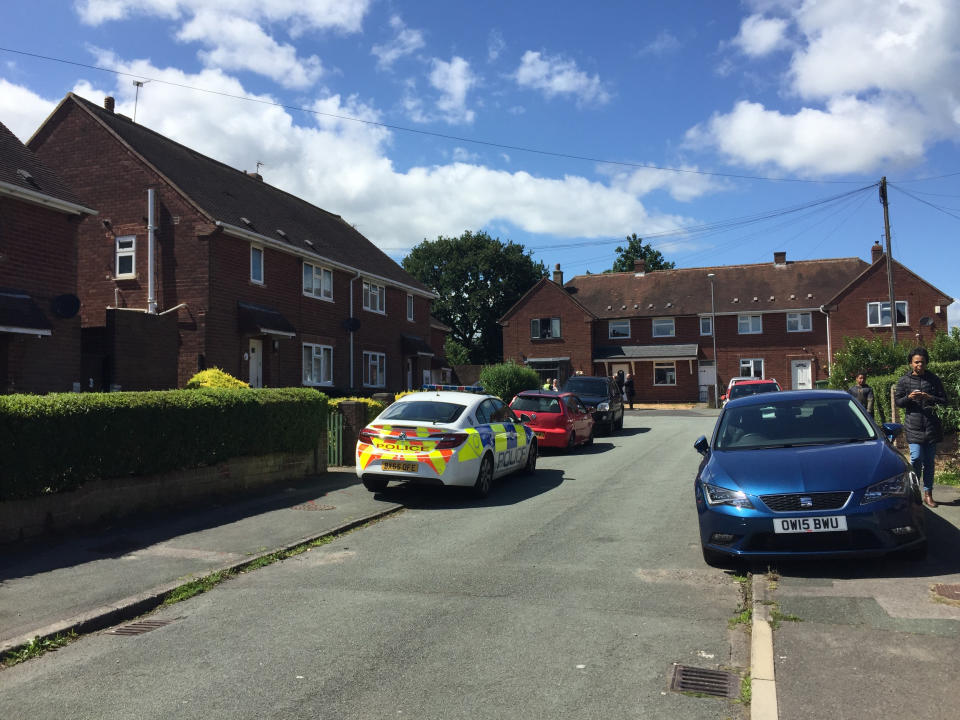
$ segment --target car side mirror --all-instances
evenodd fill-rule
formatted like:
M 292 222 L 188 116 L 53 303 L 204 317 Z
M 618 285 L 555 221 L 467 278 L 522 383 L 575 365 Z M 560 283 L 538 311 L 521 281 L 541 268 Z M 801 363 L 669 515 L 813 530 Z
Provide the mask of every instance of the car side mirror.
M 898 423 L 883 423 L 881 426 L 889 442 L 893 442 L 903 431 L 903 425 Z
M 699 453 L 705 457 L 709 454 L 710 450 L 709 443 L 705 436 L 701 436 L 694 442 L 694 447 Z

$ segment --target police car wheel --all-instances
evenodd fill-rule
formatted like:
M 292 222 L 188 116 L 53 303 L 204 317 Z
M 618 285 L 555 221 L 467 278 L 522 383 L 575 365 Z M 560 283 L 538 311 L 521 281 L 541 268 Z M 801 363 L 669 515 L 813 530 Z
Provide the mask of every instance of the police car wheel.
M 492 457 L 488 454 L 483 457 L 474 487 L 474 495 L 479 498 L 483 498 L 488 495 L 492 486 L 493 478 L 493 464 Z
M 365 477 L 362 482 L 365 488 L 371 492 L 380 492 L 386 489 L 388 484 L 388 480 L 376 477 Z
M 538 447 L 536 442 L 532 442 L 528 451 L 527 458 L 524 470 L 527 474 L 534 474 L 536 470 L 536 466 L 538 451 Z

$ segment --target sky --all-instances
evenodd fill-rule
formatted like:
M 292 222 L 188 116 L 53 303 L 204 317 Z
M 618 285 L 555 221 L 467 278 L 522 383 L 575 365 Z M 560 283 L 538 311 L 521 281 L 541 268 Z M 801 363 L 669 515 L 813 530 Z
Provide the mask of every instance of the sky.
M 565 277 L 610 269 L 626 236 L 636 233 L 681 268 L 773 261 L 774 251 L 786 251 L 788 260 L 870 256 L 870 245 L 885 238 L 877 183 L 887 177 L 893 257 L 955 299 L 960 290 L 960 4 L 952 0 L 716 0 L 574 2 L 569 0 L 415 0 L 33 0 L 6 4 L 0 29 L 0 120 L 25 142 L 71 90 L 97 103 L 112 94 L 119 113 L 239 170 L 259 170 L 266 181 L 345 218 L 397 262 L 422 241 L 479 230 L 522 245 L 551 270 L 559 262 Z M 950 308 L 951 325 L 960 323 L 960 302 Z

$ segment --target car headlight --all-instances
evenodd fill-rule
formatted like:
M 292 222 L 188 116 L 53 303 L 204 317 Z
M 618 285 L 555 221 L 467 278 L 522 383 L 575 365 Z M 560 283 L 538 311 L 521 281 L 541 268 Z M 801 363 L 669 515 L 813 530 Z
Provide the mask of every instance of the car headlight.
M 870 486 L 865 491 L 861 504 L 866 504 L 886 498 L 893 497 L 906 497 L 909 493 L 916 479 L 915 474 L 911 471 L 902 473 Z
M 710 484 L 703 483 L 704 495 L 709 505 L 728 505 L 744 509 L 753 509 L 753 505 L 749 500 L 744 492 L 738 490 L 736 491 Z
M 610 407 L 609 402 L 603 401 L 605 402 L 601 402 L 596 406 L 597 410 L 602 411 L 609 411 Z

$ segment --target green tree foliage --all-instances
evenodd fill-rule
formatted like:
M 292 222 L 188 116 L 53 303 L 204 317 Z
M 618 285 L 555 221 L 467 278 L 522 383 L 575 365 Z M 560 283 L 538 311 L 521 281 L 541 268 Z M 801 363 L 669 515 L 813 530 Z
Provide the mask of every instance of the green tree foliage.
M 915 346 L 904 342 L 899 342 L 895 345 L 881 337 L 868 339 L 861 337 L 845 337 L 842 348 L 835 353 L 830 376 L 830 388 L 845 389 L 854 383 L 857 372 L 864 371 L 870 376 L 883 375 L 907 370 L 907 353 Z
M 468 349 L 449 336 L 445 339 L 444 349 L 447 361 L 452 368 L 458 365 L 465 365 L 470 363 L 470 354 Z
M 626 237 L 627 246 L 618 246 L 616 250 L 618 256 L 612 268 L 608 272 L 633 272 L 635 267 L 635 260 L 642 259 L 645 263 L 645 271 L 675 269 L 675 263 L 666 260 L 661 253 L 648 244 L 644 244 L 642 239 L 634 233 Z
M 937 332 L 929 346 L 928 350 L 931 360 L 935 362 L 943 362 L 956 361 L 960 360 L 960 327 L 953 327 L 949 333 L 941 331 Z
M 533 390 L 540 387 L 540 379 L 536 372 L 531 369 L 512 362 L 508 362 L 484 367 L 479 378 L 479 383 L 487 393 L 501 398 L 505 403 L 509 403 L 516 394 L 523 390 Z
M 469 352 L 471 362 L 476 364 L 497 362 L 502 356 L 502 334 L 497 321 L 526 292 L 546 274 L 544 263 L 534 261 L 530 252 L 525 252 L 522 245 L 491 238 L 487 233 L 466 231 L 459 237 L 439 237 L 434 241 L 425 241 L 415 246 L 403 261 L 403 268 L 439 295 L 433 306 L 433 315 L 452 328 L 451 338 Z

